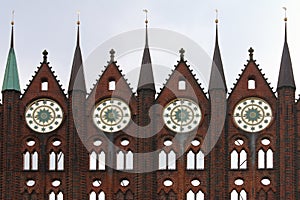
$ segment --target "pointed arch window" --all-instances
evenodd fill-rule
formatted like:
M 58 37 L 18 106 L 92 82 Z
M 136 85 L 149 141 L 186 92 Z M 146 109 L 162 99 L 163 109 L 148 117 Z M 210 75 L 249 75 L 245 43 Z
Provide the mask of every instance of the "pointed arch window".
M 196 153 L 194 153 L 191 149 L 187 154 L 187 170 L 203 170 L 204 168 L 204 155 L 202 151 L 201 150 Z
M 186 195 L 186 200 L 205 200 L 204 195 L 204 193 L 200 190 L 196 193 L 194 193 L 191 189 Z
M 23 153 L 23 170 L 38 170 L 38 155 L 37 151 L 35 151 L 31 153 L 27 150 Z
M 231 153 L 231 169 L 247 169 L 247 153 L 244 149 L 239 152 L 237 150 L 233 150 Z
M 258 152 L 258 169 L 273 169 L 273 153 L 272 148 L 271 150 L 270 148 L 266 151 L 262 149 L 261 148 Z
M 159 154 L 159 169 L 162 170 L 176 170 L 176 153 L 172 150 L 168 153 L 166 153 L 163 149 Z
M 122 152 L 124 151 L 120 151 L 117 153 L 116 160 L 116 166 L 118 170 L 132 170 L 133 168 L 133 155 L 132 151 L 128 151 L 127 153 Z
M 230 196 L 231 196 L 230 200 L 247 200 L 247 193 L 244 189 L 239 192 L 238 191 L 234 189 L 233 191 L 232 191 Z
M 97 194 L 97 193 L 93 191 L 90 193 L 89 200 L 105 200 L 105 193 L 102 191 Z
M 60 151 L 57 153 L 53 151 L 51 151 L 49 155 L 49 170 L 54 171 L 60 171 L 64 170 L 64 153 L 61 151 Z
M 92 151 L 89 156 L 90 164 L 90 170 L 105 170 L 105 161 L 106 161 L 105 159 L 106 155 L 105 157 L 105 153 L 104 151 L 100 151 L 100 153 L 96 153 L 96 151 Z
M 63 197 L 63 193 L 61 192 L 55 193 L 52 191 L 49 195 L 49 200 L 63 200 L 64 198 Z

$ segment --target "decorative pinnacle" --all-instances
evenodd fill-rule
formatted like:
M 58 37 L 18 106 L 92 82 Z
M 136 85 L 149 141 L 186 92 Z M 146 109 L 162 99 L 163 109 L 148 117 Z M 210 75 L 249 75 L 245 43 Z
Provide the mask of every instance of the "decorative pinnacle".
M 145 9 L 142 11 L 145 12 L 146 19 L 145 22 L 147 26 L 148 23 L 148 11 L 149 10 Z
M 80 23 L 80 11 L 77 11 L 77 24 L 79 27 Z
M 13 27 L 14 23 L 14 19 L 15 13 L 13 9 L 12 13 L 12 17 L 11 24 Z
M 287 9 L 288 8 L 284 7 L 283 8 L 285 12 L 285 16 L 284 21 L 287 22 Z
M 254 51 L 252 47 L 250 47 L 249 51 L 248 49 L 250 60 L 251 61 L 253 61 L 253 53 Z
M 42 53 L 43 55 L 43 63 L 47 63 L 47 57 L 48 53 L 45 49 Z
M 115 52 L 114 49 L 111 49 L 109 53 L 110 53 L 110 63 L 113 63 L 114 61 L 115 56 Z
M 218 17 L 218 9 L 216 9 L 215 12 L 216 12 L 216 16 L 215 23 L 218 24 L 218 20 L 219 22 Z
M 180 55 L 180 60 L 184 60 L 184 55 L 185 51 L 182 47 L 179 51 Z

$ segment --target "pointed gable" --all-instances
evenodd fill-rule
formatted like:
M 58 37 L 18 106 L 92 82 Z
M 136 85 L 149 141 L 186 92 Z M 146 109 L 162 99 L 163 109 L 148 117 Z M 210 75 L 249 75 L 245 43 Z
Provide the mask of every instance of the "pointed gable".
M 264 99 L 268 98 L 272 98 L 272 100 L 275 100 L 275 95 L 268 83 L 267 80 L 261 72 L 261 69 L 258 68 L 259 65 L 256 64 L 255 60 L 253 60 L 253 53 L 254 51 L 251 47 L 249 50 L 250 55 L 250 59 L 245 67 L 242 71 L 243 71 L 236 83 L 234 84 L 235 86 L 232 90 L 228 98 L 229 102 L 234 101 L 232 100 L 240 99 L 251 96 L 255 96 L 260 97 Z
M 68 90 L 69 93 L 73 91 L 81 91 L 85 93 L 86 93 L 86 86 L 83 67 L 82 57 L 79 39 L 80 41 L 79 34 L 79 26 L 78 24 L 77 37 L 77 42 L 75 51 L 73 61 L 71 72 L 70 80 Z
M 52 71 L 52 67 L 49 66 L 49 62 L 47 60 L 48 51 L 47 53 L 46 49 L 43 53 L 43 57 L 44 59 L 33 78 L 25 91 L 23 96 L 22 99 L 30 99 L 40 97 L 47 97 L 55 99 L 59 99 L 58 98 L 62 100 L 66 98 L 64 91 L 59 83 L 60 81 L 56 79 L 57 75 L 54 75 L 54 71 Z
M 159 94 L 156 101 L 163 106 L 170 101 L 176 98 L 188 98 L 195 101 L 199 101 L 201 105 L 200 104 L 201 109 L 205 109 L 206 112 L 206 110 L 208 105 L 208 101 L 206 96 L 203 90 L 198 83 L 197 80 L 187 64 L 183 57 L 181 57 L 181 59 L 178 63 L 178 64 L 170 75 L 170 76 L 166 83 Z
M 134 97 L 133 93 L 126 80 L 113 59 L 113 54 L 116 53 L 112 50 L 109 52 L 111 53 L 111 57 L 112 59 L 95 85 L 88 97 L 89 105 L 93 106 L 95 103 L 95 101 L 99 101 L 100 99 L 112 97 L 122 98 L 124 101 L 130 100 Z
M 291 87 L 295 89 L 296 87 L 294 79 L 293 71 L 292 66 L 289 49 L 287 41 L 287 23 L 285 23 L 285 37 L 283 51 L 281 60 L 279 76 L 278 81 L 277 89 L 279 89 L 283 87 Z
M 18 70 L 15 53 L 14 48 L 13 35 L 14 29 L 12 25 L 11 38 L 11 44 L 7 60 L 7 62 L 4 76 L 2 88 L 2 91 L 10 90 L 14 90 L 20 92 L 20 86 L 19 79 Z M 13 23 L 12 24 L 13 26 Z

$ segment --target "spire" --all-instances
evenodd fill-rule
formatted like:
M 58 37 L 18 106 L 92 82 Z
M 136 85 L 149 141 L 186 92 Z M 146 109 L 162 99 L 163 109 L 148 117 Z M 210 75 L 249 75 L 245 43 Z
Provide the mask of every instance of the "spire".
M 85 92 L 86 94 L 86 88 L 84 75 L 82 57 L 80 46 L 80 35 L 79 37 L 80 32 L 79 27 L 80 29 L 80 23 L 79 14 L 78 12 L 77 31 L 77 38 L 76 47 L 74 55 L 72 67 L 71 71 L 71 75 L 69 85 L 68 91 L 69 93 L 75 90 Z
M 289 49 L 287 41 L 287 19 L 286 15 L 284 19 L 285 23 L 285 31 L 284 44 L 282 56 L 281 60 L 279 76 L 278 81 L 277 89 L 279 89 L 283 87 L 291 87 L 295 89 L 296 88 L 294 78 L 292 66 Z M 284 10 L 286 11 L 286 9 L 284 6 Z
M 154 79 L 153 74 L 151 59 L 148 43 L 148 27 L 147 10 L 143 10 L 146 14 L 146 21 L 145 19 L 146 29 L 145 46 L 143 54 L 142 63 L 139 79 L 137 91 L 139 91 L 143 89 L 146 90 L 151 90 L 155 91 Z
M 223 67 L 220 50 L 219 48 L 218 37 L 218 12 L 216 9 L 216 12 L 217 16 L 215 21 L 216 25 L 216 36 L 214 52 L 212 65 L 210 79 L 209 86 L 209 90 L 218 89 L 222 89 L 226 91 L 224 92 L 227 92 L 227 88 L 225 79 Z
M 8 90 L 14 90 L 20 92 L 20 88 L 18 71 L 15 53 L 14 50 L 14 40 L 13 42 L 14 35 L 13 37 L 14 29 L 14 20 L 12 19 L 11 23 L 12 27 L 11 34 L 11 41 L 10 48 L 8 56 L 7 61 L 5 72 L 2 89 L 2 92 Z M 14 11 L 13 13 L 13 18 L 14 16 Z

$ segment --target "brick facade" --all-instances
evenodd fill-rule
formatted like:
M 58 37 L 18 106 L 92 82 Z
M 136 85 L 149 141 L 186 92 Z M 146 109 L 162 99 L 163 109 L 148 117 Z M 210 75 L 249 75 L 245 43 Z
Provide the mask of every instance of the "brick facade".
M 238 78 L 234 88 L 228 94 L 226 86 L 220 87 L 216 84 L 208 88 L 209 93 L 205 93 L 182 55 L 160 93 L 156 94 L 155 88 L 140 87 L 136 93 L 133 92 L 113 58 L 108 64 L 91 92 L 87 96 L 84 88 L 71 88 L 66 95 L 47 60 L 47 52 L 43 52 L 44 58 L 24 93 L 13 90 L 2 90 L 3 99 L 0 108 L 1 125 L 0 162 L 1 167 L 0 184 L 1 199 L 24 199 L 28 200 L 49 199 L 94 199 L 101 200 L 105 199 L 128 200 L 138 199 L 151 200 L 211 199 L 215 200 L 232 199 L 270 200 L 277 199 L 300 199 L 300 188 L 299 137 L 297 131 L 299 130 L 300 108 L 299 101 L 295 101 L 295 88 L 282 80 L 276 92 L 273 91 L 253 57 L 253 51 L 249 50 L 250 58 Z M 201 110 L 202 118 L 197 128 L 187 133 L 176 133 L 165 125 L 163 119 L 163 108 L 176 98 L 186 98 L 196 102 Z M 111 97 L 122 99 L 128 104 L 131 114 L 131 122 L 122 130 L 110 133 L 100 131 L 93 122 L 93 108 L 102 100 Z M 264 129 L 253 133 L 239 128 L 233 119 L 236 106 L 241 100 L 254 97 L 262 99 L 269 104 L 272 111 L 271 123 Z M 58 103 L 63 111 L 63 122 L 57 129 L 48 133 L 38 133 L 29 128 L 26 122 L 24 113 L 32 102 L 42 98 L 51 99 Z M 78 67 L 82 65 L 80 47 L 75 54 L 72 74 L 83 73 Z M 219 70 L 223 69 L 218 44 L 216 44 L 214 60 Z M 123 170 L 116 170 L 119 164 L 117 158 L 123 154 Z M 129 152 L 133 153 L 132 168 L 127 162 L 130 158 Z M 151 64 L 150 53 L 146 52 L 150 58 L 143 58 L 143 62 Z M 180 80 L 185 82 L 185 89 L 178 87 Z M 93 163 L 91 156 L 94 151 L 98 159 Z M 249 80 L 255 82 L 255 88 L 249 88 Z M 111 81 L 116 83 L 114 90 L 108 87 Z M 48 82 L 47 90 L 42 89 L 42 82 Z M 50 169 L 53 158 L 56 163 L 55 169 Z M 101 168 L 99 160 L 105 162 L 105 168 Z M 170 187 L 163 184 L 166 180 L 172 183 Z M 175 163 L 167 163 L 172 161 L 174 152 L 176 157 Z M 140 78 L 148 75 L 141 72 Z M 166 162 L 167 166 L 161 166 L 161 162 Z M 283 62 L 281 68 L 288 67 Z M 225 80 L 224 73 L 222 79 L 218 84 Z M 90 169 L 95 163 L 96 169 Z M 51 153 L 57 157 L 50 158 Z M 204 160 L 199 158 L 205 154 Z M 74 85 L 73 77 L 70 82 Z M 130 182 L 127 186 L 125 179 Z M 160 105 L 154 109 L 153 105 Z M 165 143 L 172 142 L 171 146 Z M 34 159 L 37 152 L 37 161 Z M 124 145 L 124 141 L 130 143 Z M 37 162 L 37 168 L 33 167 Z M 236 161 L 238 167 L 234 167 Z

